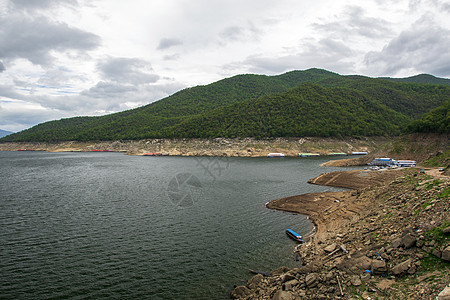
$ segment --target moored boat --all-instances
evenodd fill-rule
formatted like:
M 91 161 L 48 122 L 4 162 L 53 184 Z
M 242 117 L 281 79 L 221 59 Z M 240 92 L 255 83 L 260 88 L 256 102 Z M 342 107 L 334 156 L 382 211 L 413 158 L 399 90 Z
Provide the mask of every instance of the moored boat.
M 304 242 L 301 235 L 297 233 L 291 229 L 286 229 L 286 234 L 291 238 L 301 243 L 303 243 Z
M 285 157 L 285 154 L 281 153 L 269 153 L 268 156 L 269 158 L 278 157 Z
M 297 156 L 302 157 L 317 157 L 321 155 L 318 153 L 298 153 Z

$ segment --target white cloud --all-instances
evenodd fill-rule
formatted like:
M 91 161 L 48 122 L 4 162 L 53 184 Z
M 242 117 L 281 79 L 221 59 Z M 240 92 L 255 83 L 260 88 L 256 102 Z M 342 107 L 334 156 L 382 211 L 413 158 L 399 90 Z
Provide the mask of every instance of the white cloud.
M 450 44 L 450 4 L 443 0 L 344 0 L 340 1 L 322 0 L 311 2 L 292 0 L 195 0 L 131 0 L 127 1 L 87 0 L 5 0 L 0 8 L 0 128 L 14 130 L 22 129 L 47 120 L 78 115 L 95 115 L 123 110 L 152 102 L 167 96 L 186 86 L 210 83 L 225 77 L 241 73 L 277 74 L 294 69 L 321 68 L 344 74 L 359 74 L 371 76 L 409 76 L 425 72 L 444 77 L 450 77 L 449 54 L 446 45 Z
M 404 76 L 406 71 L 417 73 L 430 73 L 434 75 L 446 77 L 450 75 L 450 53 L 447 46 L 450 45 L 450 30 L 442 27 L 434 22 L 430 16 L 426 16 L 417 22 L 394 38 L 380 51 L 374 51 L 366 54 L 365 61 L 368 69 L 372 72 L 380 75 L 397 76 Z

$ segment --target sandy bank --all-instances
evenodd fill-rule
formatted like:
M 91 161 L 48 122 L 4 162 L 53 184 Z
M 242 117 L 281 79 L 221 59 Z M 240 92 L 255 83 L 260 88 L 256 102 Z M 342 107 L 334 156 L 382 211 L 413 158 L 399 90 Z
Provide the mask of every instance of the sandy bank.
M 271 209 L 293 212 L 309 216 L 316 227 L 316 234 L 314 238 L 317 241 L 326 241 L 329 236 L 334 236 L 339 229 L 350 221 L 358 220 L 362 212 L 372 203 L 368 202 L 363 202 L 357 197 L 358 192 L 354 190 L 385 183 L 391 181 L 400 174 L 400 171 L 392 171 L 351 170 L 351 171 L 334 172 L 322 174 L 315 178 L 310 179 L 308 183 L 351 189 L 354 191 L 314 193 L 300 195 L 282 198 L 274 200 L 268 203 L 267 207 Z
M 218 138 L 210 139 L 156 139 L 128 141 L 77 142 L 73 141 L 54 143 L 0 143 L 0 151 L 15 151 L 19 149 L 23 149 L 42 150 L 52 152 L 77 151 L 91 151 L 95 149 L 101 150 L 120 151 L 126 151 L 127 154 L 136 155 L 141 155 L 145 153 L 164 153 L 169 155 L 198 156 L 241 157 L 263 157 L 272 152 L 281 152 L 288 156 L 297 156 L 298 153 L 310 152 L 325 155 L 335 152 L 341 152 L 350 153 L 354 151 L 372 151 L 378 145 L 386 140 L 382 138 L 340 139 L 326 138 L 282 138 L 258 140 L 253 138 L 235 139 Z

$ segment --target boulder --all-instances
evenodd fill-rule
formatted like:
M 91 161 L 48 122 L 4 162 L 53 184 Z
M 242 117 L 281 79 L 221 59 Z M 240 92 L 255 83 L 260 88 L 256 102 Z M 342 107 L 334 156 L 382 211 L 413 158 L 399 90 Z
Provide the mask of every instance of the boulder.
M 256 289 L 259 285 L 263 279 L 263 275 L 262 274 L 258 274 L 254 276 L 247 282 L 247 287 L 250 289 Z
M 310 273 L 312 274 L 308 274 L 305 279 L 305 284 L 306 284 L 308 288 L 313 288 L 317 286 L 318 284 L 320 279 L 318 274 L 314 273 Z
M 438 295 L 436 299 L 437 300 L 450 300 L 450 285 L 449 285 L 445 287 L 444 290 L 441 291 Z
M 330 253 L 334 251 L 336 249 L 337 245 L 338 244 L 334 243 L 324 248 L 324 251 L 328 253 Z
M 441 258 L 446 261 L 450 261 L 450 245 L 448 246 L 442 251 Z
M 401 238 L 397 238 L 393 240 L 392 240 L 391 244 L 393 248 L 398 248 L 402 246 L 402 240 Z
M 382 260 L 372 260 L 371 263 L 371 269 L 373 274 L 383 274 L 387 272 L 387 269 L 386 262 Z
M 232 291 L 231 296 L 234 299 L 239 299 L 247 297 L 253 293 L 245 286 L 238 286 Z
M 291 280 L 284 283 L 284 290 L 287 291 L 291 291 L 293 288 L 294 287 L 298 285 L 299 283 L 299 281 L 295 279 L 293 280 Z
M 347 259 L 343 261 L 338 265 L 337 266 L 338 269 L 350 274 L 352 273 L 355 274 L 361 274 L 364 270 L 369 269 L 370 269 L 372 261 L 371 259 L 366 256 L 361 256 L 353 258 Z
M 280 290 L 276 292 L 272 298 L 272 300 L 293 300 L 300 299 L 299 297 L 294 295 L 291 293 L 287 291 Z
M 402 245 L 407 249 L 413 247 L 416 243 L 417 239 L 412 234 L 408 233 L 402 237 L 401 240 Z
M 392 273 L 397 276 L 401 275 L 409 270 L 412 265 L 412 261 L 413 260 L 409 259 L 403 262 L 398 264 L 391 269 Z
M 350 281 L 353 286 L 358 286 L 362 284 L 360 277 L 361 276 L 355 275 L 352 276 Z
M 447 227 L 441 231 L 445 234 L 450 234 L 450 226 L 448 227 Z
M 281 275 L 281 280 L 282 282 L 286 282 L 291 280 L 296 279 L 296 276 L 298 272 L 297 270 L 291 270 L 286 273 Z
M 439 258 L 441 258 L 442 254 L 441 251 L 440 251 L 437 249 L 433 249 L 432 252 L 433 255 Z

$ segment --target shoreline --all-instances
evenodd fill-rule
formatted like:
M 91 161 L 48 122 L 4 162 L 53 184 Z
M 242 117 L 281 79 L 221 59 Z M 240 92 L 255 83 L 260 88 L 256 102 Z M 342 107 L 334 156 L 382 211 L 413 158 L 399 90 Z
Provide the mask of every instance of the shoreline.
M 281 267 L 272 271 L 269 276 L 256 275 L 249 279 L 246 285 L 236 287 L 231 293 L 233 299 L 357 299 L 385 299 L 434 299 L 440 293 L 450 292 L 450 223 L 448 216 L 450 205 L 448 195 L 450 184 L 450 177 L 435 177 L 420 172 L 417 168 L 383 171 L 355 170 L 322 174 L 308 181 L 313 184 L 352 188 L 348 191 L 313 193 L 276 199 L 266 204 L 267 208 L 307 215 L 312 222 L 317 231 L 309 236 L 295 254 L 301 259 L 301 266 L 292 269 Z
M 309 240 L 312 238 L 318 242 L 325 242 L 330 233 L 334 233 L 335 229 L 343 226 L 347 219 L 357 217 L 366 206 L 357 199 L 358 190 L 373 186 L 379 185 L 394 178 L 399 175 L 400 170 L 381 171 L 361 170 L 353 170 L 349 171 L 339 171 L 328 173 L 324 173 L 316 177 L 309 180 L 308 183 L 327 186 L 349 189 L 348 191 L 328 192 L 310 193 L 285 197 L 273 200 L 266 204 L 267 208 L 272 209 L 305 215 L 310 219 L 315 228 L 315 232 L 305 237 Z M 333 216 L 329 217 L 332 212 Z
M 279 138 L 267 139 L 241 138 L 187 139 L 151 139 L 147 140 L 115 141 L 81 142 L 72 141 L 49 143 L 51 142 L 10 142 L 0 143 L 0 151 L 16 151 L 20 149 L 38 150 L 52 152 L 66 152 L 75 151 L 88 152 L 95 150 L 117 152 L 125 152 L 129 155 L 142 155 L 146 153 L 157 153 L 174 156 L 205 156 L 228 157 L 265 157 L 270 153 L 283 153 L 289 157 L 297 156 L 298 153 L 318 153 L 321 155 L 326 155 L 338 152 L 349 153 L 356 151 L 364 151 L 369 152 L 374 150 L 380 143 L 386 142 L 386 138 L 362 138 L 358 139 L 352 138 L 345 139 L 306 137 L 304 138 Z

